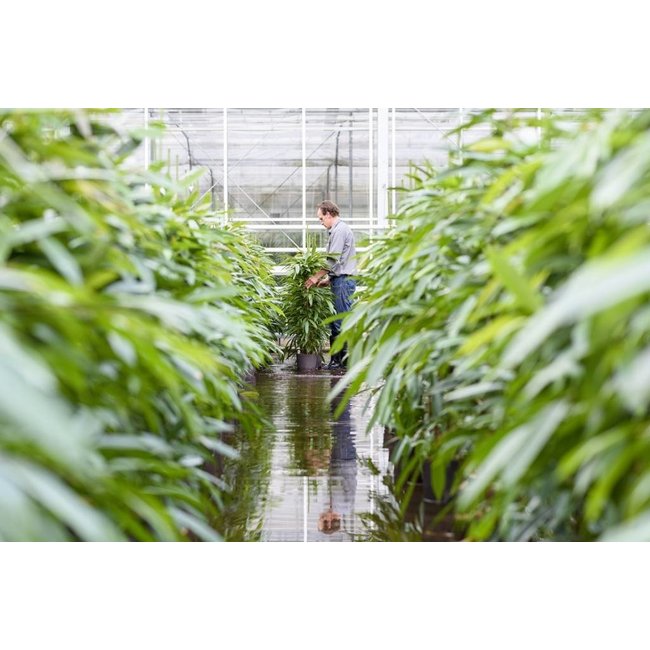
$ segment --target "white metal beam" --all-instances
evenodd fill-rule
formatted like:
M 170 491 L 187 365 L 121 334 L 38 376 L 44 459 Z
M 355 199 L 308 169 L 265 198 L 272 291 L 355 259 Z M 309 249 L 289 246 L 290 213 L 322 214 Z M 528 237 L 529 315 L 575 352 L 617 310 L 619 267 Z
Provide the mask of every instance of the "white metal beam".
M 224 210 L 228 211 L 228 117 L 227 108 L 223 108 L 223 200 Z
M 391 140 L 392 148 L 392 179 L 391 184 L 393 188 L 391 193 L 392 195 L 392 200 L 391 213 L 394 215 L 396 211 L 396 190 L 394 189 L 396 186 L 396 144 L 395 140 L 396 130 L 396 115 L 395 108 L 392 108 L 392 142 Z
M 144 166 L 147 171 L 150 164 L 150 140 L 148 136 L 145 136 L 144 143 Z M 149 108 L 144 108 L 144 128 L 147 132 L 149 124 Z
M 371 238 L 373 234 L 373 210 L 374 196 L 373 187 L 374 165 L 373 154 L 374 150 L 373 135 L 373 108 L 369 108 L 369 130 L 368 137 L 369 147 L 368 158 L 369 162 L 368 175 L 368 183 L 369 193 L 368 204 L 369 216 L 368 214 L 369 232 Z
M 389 125 L 388 108 L 378 108 L 377 133 L 377 226 L 378 230 L 382 231 L 386 228 L 388 209 L 388 131 Z
M 306 182 L 306 109 L 302 107 L 302 128 L 301 132 L 302 146 L 302 227 L 302 246 L 303 250 L 306 250 L 307 242 L 307 224 L 306 201 Z
M 458 136 L 458 145 L 459 163 L 462 164 L 463 160 L 463 155 L 462 151 L 463 145 L 463 133 L 462 129 L 459 129 Z M 463 108 L 459 108 L 458 119 L 458 124 L 459 128 L 463 123 L 464 119 L 464 113 Z
M 306 475 L 303 479 L 303 543 L 308 541 L 308 483 L 308 478 Z

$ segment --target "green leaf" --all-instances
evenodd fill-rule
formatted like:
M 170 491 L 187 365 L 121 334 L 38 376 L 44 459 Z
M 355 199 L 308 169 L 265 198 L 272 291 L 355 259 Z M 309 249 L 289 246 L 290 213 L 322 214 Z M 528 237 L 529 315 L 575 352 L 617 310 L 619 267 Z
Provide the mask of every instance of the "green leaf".
M 518 304 L 528 313 L 533 313 L 539 309 L 542 305 L 543 301 L 529 281 L 520 273 L 515 268 L 509 261 L 504 251 L 498 251 L 490 247 L 485 253 L 496 275 L 500 278 L 504 285 L 514 296 Z
M 504 353 L 503 362 L 506 367 L 514 366 L 519 363 L 560 327 L 590 316 L 650 289 L 650 248 L 646 248 L 640 253 L 628 258 L 589 264 L 577 271 L 566 284 L 561 287 L 548 305 L 530 319 L 528 323 L 515 337 Z
M 0 473 L 9 478 L 21 489 L 32 498 L 61 519 L 82 539 L 86 541 L 121 541 L 123 537 L 110 521 L 92 508 L 80 498 L 62 482 L 51 474 L 31 464 L 14 459 L 8 460 L 0 460 Z
M 194 185 L 204 176 L 206 172 L 206 168 L 200 167 L 186 174 L 183 178 L 179 179 L 179 184 L 181 187 L 188 188 Z
M 369 385 L 373 385 L 382 375 L 387 366 L 394 360 L 395 353 L 401 341 L 400 335 L 396 335 L 391 338 L 380 346 L 375 353 L 372 363 L 368 369 L 365 380 Z
M 130 341 L 116 332 L 112 331 L 107 334 L 107 339 L 112 349 L 118 357 L 124 361 L 128 366 L 134 366 L 137 361 L 137 353 L 134 347 Z
M 630 466 L 634 463 L 639 451 L 638 446 L 634 445 L 630 445 L 629 447 L 619 452 L 612 460 L 608 462 L 604 470 L 595 482 L 593 488 L 589 491 L 585 504 L 585 517 L 587 521 L 595 521 L 602 513 L 609 500 L 615 485 L 625 474 L 629 472 Z
M 627 407 L 630 411 L 642 416 L 647 410 L 650 399 L 650 347 L 646 347 L 628 364 L 619 371 L 613 382 L 613 385 L 621 400 Z
M 99 441 L 100 448 L 108 450 L 108 449 L 131 450 L 147 451 L 161 457 L 171 457 L 174 453 L 174 447 L 163 439 L 155 435 L 147 434 L 134 435 L 111 433 L 101 437 Z
M 209 449 L 229 458 L 236 459 L 240 458 L 240 453 L 235 449 L 217 438 L 210 438 L 206 436 L 199 437 L 199 441 Z
M 489 153 L 497 151 L 507 151 L 511 149 L 513 144 L 502 138 L 488 137 L 474 142 L 467 147 L 468 151 Z
M 179 525 L 187 528 L 204 541 L 213 542 L 218 542 L 223 541 L 220 535 L 206 524 L 199 518 L 195 515 L 189 513 L 179 508 L 171 507 L 169 511 L 173 518 Z
M 488 393 L 502 390 L 502 384 L 497 382 L 482 382 L 480 383 L 466 386 L 450 391 L 446 393 L 444 399 L 448 402 L 463 400 L 472 397 L 476 397 Z
M 625 149 L 606 165 L 597 177 L 592 197 L 592 203 L 595 209 L 602 210 L 608 208 L 621 199 L 640 179 L 644 177 L 650 167 L 650 134 L 641 134 L 630 147 Z
M 564 401 L 557 401 L 547 406 L 530 421 L 508 433 L 497 443 L 489 455 L 479 466 L 474 477 L 461 492 L 459 499 L 459 507 L 464 510 L 473 503 L 491 482 L 500 474 L 505 486 L 512 485 L 520 479 L 569 411 L 569 404 Z
M 69 227 L 65 220 L 60 217 L 55 216 L 51 216 L 46 219 L 41 219 L 24 222 L 17 226 L 11 233 L 9 237 L 10 245 L 14 247 L 21 246 L 30 243 L 48 239 L 53 235 L 65 231 Z
M 496 318 L 466 338 L 459 351 L 462 354 L 467 355 L 472 353 L 482 346 L 505 337 L 518 329 L 525 320 L 524 316 L 516 316 L 504 315 Z
M 629 542 L 650 541 L 650 512 L 644 512 L 636 517 L 619 525 L 606 530 L 600 538 L 600 541 L 607 542 Z
M 46 238 L 39 241 L 39 246 L 54 268 L 72 285 L 79 286 L 83 285 L 83 277 L 81 269 L 77 261 L 74 256 L 70 254 L 66 248 L 56 240 L 52 238 Z
M 0 385 L 4 386 L 0 393 L 0 412 L 5 420 L 12 423 L 20 433 L 30 439 L 62 463 L 79 469 L 87 464 L 91 445 L 91 437 L 98 426 L 88 418 L 77 418 L 63 399 L 53 394 L 47 394 L 29 382 L 20 375 L 0 362 Z

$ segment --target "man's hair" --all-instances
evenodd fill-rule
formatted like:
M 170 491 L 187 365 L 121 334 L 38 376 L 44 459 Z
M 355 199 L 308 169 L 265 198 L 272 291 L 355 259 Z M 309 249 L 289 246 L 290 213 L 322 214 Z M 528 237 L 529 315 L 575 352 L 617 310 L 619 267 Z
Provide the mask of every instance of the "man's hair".
M 324 214 L 328 213 L 335 217 L 339 216 L 340 212 L 338 206 L 334 202 L 327 200 L 320 202 L 318 210 Z

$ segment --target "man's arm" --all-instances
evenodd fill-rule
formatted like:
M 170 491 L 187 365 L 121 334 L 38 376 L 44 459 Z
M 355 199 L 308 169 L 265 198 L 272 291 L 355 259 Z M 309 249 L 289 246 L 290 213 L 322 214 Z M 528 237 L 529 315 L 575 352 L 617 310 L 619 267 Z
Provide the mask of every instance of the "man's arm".
M 318 285 L 321 280 L 328 275 L 328 269 L 321 269 L 307 279 L 304 284 L 305 288 L 309 289 L 313 286 Z

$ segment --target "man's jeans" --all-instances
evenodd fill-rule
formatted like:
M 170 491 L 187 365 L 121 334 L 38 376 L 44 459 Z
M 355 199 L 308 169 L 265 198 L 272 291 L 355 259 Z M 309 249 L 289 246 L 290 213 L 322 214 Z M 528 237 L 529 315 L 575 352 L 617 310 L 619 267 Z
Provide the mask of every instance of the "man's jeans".
M 340 314 L 349 311 L 352 306 L 352 297 L 356 288 L 356 282 L 348 276 L 335 276 L 331 278 L 331 288 L 333 293 L 336 312 Z M 331 345 L 340 333 L 342 320 L 338 319 L 330 324 L 331 333 L 330 341 Z M 346 354 L 345 348 L 334 357 L 337 362 L 342 363 Z

